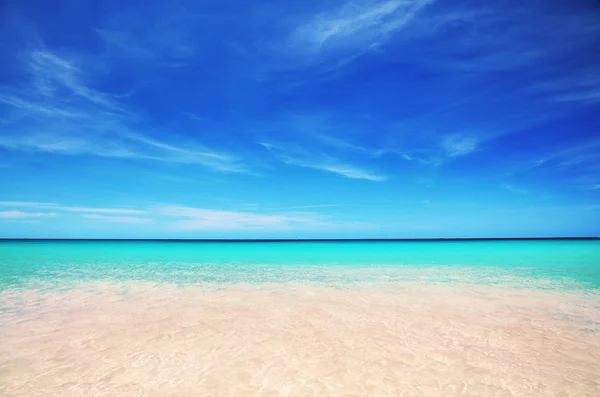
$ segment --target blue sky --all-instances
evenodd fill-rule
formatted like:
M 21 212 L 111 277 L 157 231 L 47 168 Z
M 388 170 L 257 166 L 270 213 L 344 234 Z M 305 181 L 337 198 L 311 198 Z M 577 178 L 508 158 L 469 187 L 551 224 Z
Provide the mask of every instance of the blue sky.
M 272 238 L 600 236 L 600 3 L 594 0 L 481 2 L 472 0 L 262 1 L 61 1 L 3 0 L 0 11 L 0 237 Z

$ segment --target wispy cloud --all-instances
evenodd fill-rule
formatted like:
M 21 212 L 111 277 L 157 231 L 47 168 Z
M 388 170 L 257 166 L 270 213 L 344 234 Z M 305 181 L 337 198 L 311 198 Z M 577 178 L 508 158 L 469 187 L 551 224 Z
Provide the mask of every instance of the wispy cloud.
M 38 212 L 25 212 L 17 210 L 11 210 L 9 211 L 0 211 L 0 219 L 19 219 L 34 218 L 53 217 L 60 216 L 56 213 Z
M 142 210 L 138 209 L 66 206 L 52 203 L 17 201 L 1 201 L 0 206 L 13 208 L 7 211 L 0 211 L 0 219 L 38 219 L 52 217 L 66 216 L 70 213 L 78 217 L 91 221 L 107 223 L 136 224 L 154 224 L 169 228 L 173 231 L 193 231 L 258 230 L 278 230 L 299 229 L 313 227 L 356 227 L 357 223 L 351 223 L 334 220 L 317 212 L 304 211 L 336 206 L 334 205 L 316 205 L 294 206 L 283 208 L 260 211 L 239 211 L 199 208 L 175 205 L 164 205 Z M 20 210 L 27 208 L 46 211 L 32 211 Z
M 1 87 L 0 102 L 9 106 L 12 110 L 8 119 L 23 123 L 25 118 L 32 118 L 36 121 L 42 121 L 46 123 L 52 121 L 70 122 L 81 128 L 81 123 L 102 117 L 119 119 L 127 115 L 126 111 L 114 101 L 114 97 L 90 87 L 91 76 L 83 71 L 84 66 L 82 60 L 72 56 L 61 56 L 44 48 L 41 48 L 24 53 L 21 57 L 22 61 L 22 69 L 27 80 L 18 85 Z
M 156 161 L 170 163 L 176 163 L 205 166 L 219 172 L 230 172 L 253 173 L 236 157 L 216 152 L 197 144 L 191 143 L 185 146 L 177 146 L 171 143 L 166 143 L 124 130 L 125 134 L 108 136 L 104 134 L 88 136 L 75 136 L 58 132 L 48 132 L 11 136 L 0 137 L 0 146 L 10 150 L 29 152 L 41 152 L 76 156 L 87 155 L 108 158 Z
M 275 52 L 281 57 L 289 57 L 287 65 L 293 68 L 317 67 L 327 70 L 338 69 L 367 54 L 380 54 L 384 48 L 401 55 L 402 62 L 430 70 L 480 72 L 512 70 L 529 66 L 533 63 L 566 56 L 578 48 L 568 43 L 591 44 L 600 31 L 596 16 L 591 8 L 573 7 L 566 3 L 553 3 L 541 2 L 524 6 L 518 1 L 486 4 L 467 1 L 450 3 L 436 0 L 359 0 L 339 2 L 319 2 L 315 10 L 309 5 L 300 13 L 291 18 L 285 14 L 290 10 L 281 8 L 280 19 L 292 21 Z M 553 29 L 558 23 L 562 29 Z
M 115 216 L 111 215 L 91 214 L 83 214 L 82 217 L 86 219 L 112 223 L 119 223 L 138 224 L 151 223 L 151 219 L 138 217 L 128 216 Z
M 581 187 L 592 190 L 600 190 L 600 183 L 598 183 L 596 184 L 585 185 L 581 186 Z
M 529 194 L 529 190 L 523 188 L 517 187 L 513 185 L 509 184 L 505 184 L 501 185 L 501 187 L 506 190 L 520 195 L 525 195 Z
M 307 226 L 326 225 L 323 221 L 318 219 L 314 214 L 267 214 L 252 212 L 245 212 L 227 211 L 188 207 L 178 206 L 165 206 L 159 209 L 159 213 L 165 216 L 172 217 L 181 219 L 170 222 L 171 227 L 180 230 L 243 230 L 247 229 L 276 230 Z
M 600 170 L 600 140 L 583 136 L 575 141 L 559 142 L 548 148 L 543 148 L 534 155 L 529 151 L 520 153 L 512 159 L 504 163 L 503 170 L 508 171 L 506 175 L 512 178 L 531 181 L 548 181 L 555 185 L 566 189 L 570 188 L 592 190 L 598 188 L 598 177 Z
M 148 211 L 131 209 L 111 208 L 104 208 L 82 207 L 69 207 L 59 206 L 55 208 L 65 211 L 74 212 L 85 212 L 100 213 L 123 214 L 144 214 Z
M 309 18 L 300 19 L 301 24 L 295 27 L 291 34 L 286 40 L 285 45 L 288 50 L 307 57 L 312 61 L 321 62 L 329 57 L 335 58 L 339 66 L 361 55 L 374 50 L 394 33 L 398 32 L 408 25 L 423 8 L 435 1 L 431 0 L 366 0 L 368 1 L 348 2 L 336 8 L 316 13 Z
M 337 159 L 327 155 L 315 153 L 310 153 L 297 147 L 293 148 L 285 148 L 269 143 L 260 143 L 265 148 L 279 160 L 286 164 L 303 167 L 316 169 L 333 173 L 352 179 L 362 179 L 380 182 L 387 180 L 388 176 L 380 175 L 353 165 L 347 164 Z
M 112 57 L 127 58 L 141 61 L 139 67 L 158 66 L 176 67 L 182 66 L 197 53 L 199 43 L 198 38 L 202 21 L 207 19 L 207 16 L 193 12 L 194 8 L 182 1 L 176 1 L 168 5 L 149 4 L 144 6 L 132 8 L 124 7 L 118 12 L 111 15 L 106 24 L 94 30 L 105 44 L 107 53 Z
M 23 66 L 28 78 L 24 85 L 5 87 L 0 94 L 0 103 L 8 107 L 9 111 L 4 133 L 0 137 L 0 147 L 13 151 L 28 152 L 41 152 L 77 156 L 85 155 L 121 159 L 154 161 L 200 165 L 220 172 L 250 172 L 239 158 L 207 147 L 189 139 L 177 139 L 172 133 L 169 142 L 136 131 L 145 124 L 142 115 L 133 113 L 119 102 L 117 96 L 108 94 L 93 88 L 90 84 L 94 77 L 83 72 L 85 64 L 83 60 L 72 55 L 68 58 L 44 49 L 27 52 L 24 58 Z
M 118 112 L 123 112 L 123 109 L 116 105 L 110 96 L 92 88 L 84 81 L 85 75 L 75 61 L 58 55 L 47 50 L 38 50 L 30 52 L 26 59 L 25 64 L 32 77 L 31 86 L 35 94 L 48 98 L 60 98 L 67 100 L 74 96 L 105 109 Z
M 593 139 L 593 140 L 567 146 L 548 152 L 533 162 L 529 161 L 529 168 L 574 168 L 579 168 L 591 165 L 597 166 L 598 155 L 600 152 L 600 139 Z
M 565 102 L 588 103 L 600 103 L 600 87 L 596 87 L 598 88 L 593 89 L 578 91 L 580 92 L 567 93 L 563 95 L 556 95 L 554 98 L 555 101 L 560 102 Z
M 145 214 L 148 212 L 144 210 L 121 208 L 109 208 L 87 207 L 65 206 L 53 203 L 32 202 L 16 201 L 1 201 L 0 206 L 22 208 L 26 208 L 49 209 L 55 211 L 73 212 L 82 213 L 114 214 L 125 214 L 138 215 Z
M 440 145 L 446 152 L 450 157 L 454 157 L 463 156 L 471 153 L 477 150 L 478 138 L 472 135 L 456 134 L 448 135 L 442 138 Z
M 193 113 L 189 112 L 182 112 L 182 114 L 189 118 L 193 120 L 203 122 L 201 121 L 206 121 L 207 119 L 206 117 L 202 117 Z
M 455 133 L 450 133 L 437 136 L 423 136 L 413 142 L 395 143 L 390 143 L 388 147 L 374 150 L 370 153 L 372 157 L 378 159 L 389 155 L 397 157 L 405 161 L 414 162 L 431 167 L 438 167 L 452 161 L 468 155 L 481 149 L 480 145 L 487 138 L 469 134 Z
M 177 205 L 167 205 L 155 206 L 143 209 L 90 207 L 78 206 L 68 206 L 52 203 L 20 201 L 0 201 L 0 207 L 13 207 L 9 210 L 0 212 L 0 219 L 30 220 L 54 217 L 69 216 L 96 222 L 122 224 L 152 224 L 175 232 L 182 231 L 273 230 L 293 230 L 308 229 L 312 227 L 327 228 L 369 226 L 352 222 L 347 222 L 333 219 L 329 216 L 313 211 L 317 209 L 338 206 L 333 204 L 313 205 L 304 205 L 258 210 L 258 206 L 252 210 L 241 211 L 201 208 Z
M 319 141 L 328 146 L 339 150 L 346 151 L 353 151 L 357 152 L 362 153 L 372 154 L 371 150 L 358 144 L 353 142 L 348 138 L 344 138 L 336 136 L 324 134 L 325 133 L 316 133 L 312 135 L 315 139 L 315 140 Z
M 517 139 L 518 135 L 544 125 L 560 117 L 562 110 L 554 110 L 546 104 L 530 101 L 524 106 L 524 98 L 517 94 L 512 93 L 503 97 L 496 96 L 480 108 L 477 102 L 484 102 L 473 95 L 469 101 L 438 111 L 434 118 L 429 111 L 391 123 L 383 129 L 385 146 L 372 152 L 373 156 L 394 155 L 408 161 L 413 161 L 432 166 L 440 166 L 450 162 L 469 157 L 471 154 L 497 148 L 498 143 L 510 139 Z M 471 109 L 482 109 L 481 115 Z M 502 114 L 502 120 L 498 119 L 497 114 Z M 494 110 L 490 115 L 492 105 Z
M 527 87 L 527 92 L 533 95 L 537 95 L 549 102 L 555 102 L 564 106 L 568 104 L 590 105 L 594 105 L 600 102 L 600 73 L 596 66 L 591 68 L 584 68 L 576 73 L 572 73 L 566 76 L 560 75 L 545 79 L 541 81 L 536 81 L 529 87 Z
M 544 2 L 523 4 L 519 2 L 489 3 L 485 4 L 467 1 L 450 4 L 439 1 L 412 26 L 405 43 L 415 42 L 429 42 L 431 46 L 410 48 L 411 62 L 418 62 L 437 69 L 455 69 L 474 71 L 488 71 L 507 70 L 525 67 L 533 63 L 564 56 L 582 47 L 577 46 L 593 43 L 595 37 L 600 31 L 592 4 L 588 7 L 576 6 L 566 3 L 552 3 Z M 556 23 L 561 23 L 562 29 L 553 29 Z M 442 44 L 443 41 L 451 41 L 451 45 Z M 432 40 L 438 40 L 440 45 L 435 45 Z
M 307 205 L 289 206 L 281 208 L 278 209 L 280 210 L 301 209 L 307 209 L 324 208 L 339 207 L 343 205 L 341 204 L 316 204 L 312 205 Z
M 382 175 L 375 174 L 365 170 L 360 169 L 350 165 L 337 163 L 338 164 L 320 163 L 306 163 L 300 162 L 298 163 L 289 163 L 296 165 L 323 170 L 338 174 L 351 179 L 363 179 L 380 182 L 387 180 L 389 177 Z

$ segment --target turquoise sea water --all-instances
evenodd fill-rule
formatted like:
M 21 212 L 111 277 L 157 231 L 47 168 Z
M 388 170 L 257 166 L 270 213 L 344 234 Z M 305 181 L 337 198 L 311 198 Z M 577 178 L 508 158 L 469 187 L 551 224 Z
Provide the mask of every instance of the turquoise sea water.
M 420 281 L 440 283 L 456 281 L 464 283 L 508 283 L 518 286 L 533 286 L 547 288 L 575 288 L 593 290 L 600 289 L 600 240 L 423 241 L 222 242 L 163 241 L 17 241 L 1 240 L 0 245 L 0 288 L 26 288 L 38 285 L 64 285 L 74 281 L 121 281 L 136 280 L 182 284 L 205 283 L 215 284 L 285 282 L 343 283 L 393 281 Z

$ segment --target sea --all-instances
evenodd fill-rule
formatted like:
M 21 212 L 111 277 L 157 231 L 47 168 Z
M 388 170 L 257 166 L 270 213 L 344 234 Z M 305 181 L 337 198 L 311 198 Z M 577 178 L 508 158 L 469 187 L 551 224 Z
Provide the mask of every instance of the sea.
M 517 239 L 507 240 L 182 241 L 166 240 L 0 240 L 0 396 L 522 396 L 600 396 L 600 239 Z

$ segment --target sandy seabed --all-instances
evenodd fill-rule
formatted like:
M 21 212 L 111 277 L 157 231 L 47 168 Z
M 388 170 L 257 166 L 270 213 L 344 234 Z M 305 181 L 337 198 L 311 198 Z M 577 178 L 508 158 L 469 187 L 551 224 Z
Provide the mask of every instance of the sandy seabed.
M 181 287 L 133 282 L 126 284 L 91 282 L 60 291 L 8 290 L 0 292 L 0 395 L 14 396 L 600 396 L 600 303 L 596 294 L 462 285 L 365 284 L 343 288 L 321 285 L 282 284 Z

